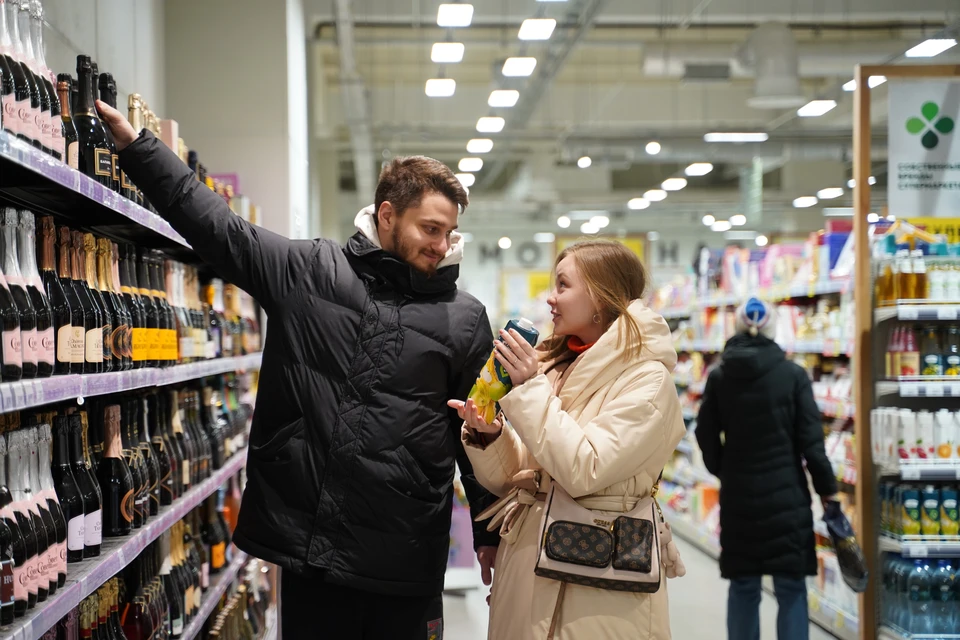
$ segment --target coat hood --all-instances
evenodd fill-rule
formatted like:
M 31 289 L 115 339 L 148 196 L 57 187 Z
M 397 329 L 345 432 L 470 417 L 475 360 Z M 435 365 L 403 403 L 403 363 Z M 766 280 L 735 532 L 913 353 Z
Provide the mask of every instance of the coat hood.
M 359 211 L 355 219 L 355 224 L 358 230 L 377 248 L 382 248 L 375 221 L 376 210 L 374 205 L 369 205 Z M 438 270 L 461 263 L 463 258 L 464 242 L 462 234 L 454 230 L 451 234 L 451 245 L 444 258 L 438 265 Z
M 669 372 L 673 371 L 677 362 L 677 355 L 669 328 L 662 316 L 649 308 L 640 300 L 634 300 L 628 308 L 628 313 L 638 323 L 644 348 L 639 356 L 626 356 L 624 351 L 625 341 L 620 342 L 626 323 L 621 316 L 592 347 L 583 354 L 562 389 L 561 396 L 573 402 L 582 397 L 587 398 L 624 372 L 645 362 L 654 361 L 661 362 Z
M 766 374 L 777 365 L 785 360 L 785 353 L 775 342 L 762 335 L 752 336 L 745 333 L 741 333 L 734 336 L 726 343 L 722 356 L 722 365 L 724 374 L 735 378 L 752 380 Z

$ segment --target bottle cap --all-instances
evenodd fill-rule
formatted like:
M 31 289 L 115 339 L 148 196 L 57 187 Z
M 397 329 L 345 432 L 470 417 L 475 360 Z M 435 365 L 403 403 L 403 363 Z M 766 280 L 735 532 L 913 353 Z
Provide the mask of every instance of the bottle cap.
M 519 326 L 524 329 L 529 331 L 535 329 L 534 323 L 528 319 L 524 318 L 520 318 L 520 319 L 516 321 Z

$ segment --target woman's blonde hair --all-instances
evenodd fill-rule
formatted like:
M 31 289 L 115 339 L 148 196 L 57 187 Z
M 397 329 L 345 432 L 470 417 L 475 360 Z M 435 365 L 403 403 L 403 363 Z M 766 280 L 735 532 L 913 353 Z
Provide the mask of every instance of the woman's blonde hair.
M 573 259 L 578 272 L 585 284 L 590 295 L 600 310 L 600 321 L 606 332 L 620 317 L 624 317 L 624 329 L 618 340 L 617 348 L 622 349 L 625 356 L 639 358 L 642 348 L 642 337 L 638 323 L 628 312 L 629 305 L 634 301 L 643 297 L 646 287 L 647 278 L 645 269 L 639 258 L 622 244 L 614 241 L 592 240 L 578 243 L 566 248 L 558 255 L 554 268 L 554 278 L 558 264 L 570 255 Z M 571 353 L 567 345 L 568 336 L 554 335 L 543 343 L 543 360 L 556 362 L 566 359 Z

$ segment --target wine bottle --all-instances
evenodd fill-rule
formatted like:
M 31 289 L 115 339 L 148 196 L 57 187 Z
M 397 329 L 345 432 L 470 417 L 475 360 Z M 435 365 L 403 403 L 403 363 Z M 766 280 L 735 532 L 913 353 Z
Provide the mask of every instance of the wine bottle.
M 46 591 L 47 596 L 53 595 L 57 586 L 57 579 L 51 550 L 56 541 L 56 535 L 51 517 L 35 490 L 32 460 L 35 444 L 31 443 L 31 432 L 27 429 L 19 429 L 19 418 L 13 417 L 13 423 L 21 439 L 20 463 L 22 467 L 23 480 L 21 485 L 28 501 L 31 515 L 37 535 L 39 560 L 38 567 L 39 577 L 38 602 L 44 601 L 43 592 Z
M 113 332 L 113 317 L 102 295 L 99 285 L 97 274 L 97 253 L 96 240 L 92 233 L 84 233 L 82 237 L 82 259 L 84 263 L 84 273 L 90 294 L 100 314 L 101 330 L 100 344 L 101 348 L 101 366 L 100 371 L 105 373 L 113 370 L 113 358 L 111 346 L 111 339 Z
M 117 104 L 116 95 L 116 85 L 114 80 L 112 74 L 105 72 L 100 74 L 97 83 L 100 95 L 99 99 L 115 109 Z M 113 184 L 113 190 L 122 194 L 124 193 L 121 186 L 119 163 L 115 140 L 112 133 L 108 127 L 104 127 L 107 143 L 111 153 L 112 176 Z
M 29 559 L 23 536 L 17 523 L 17 517 L 13 507 L 13 498 L 7 483 L 7 446 L 5 437 L 0 434 L 0 519 L 10 532 L 11 538 L 12 565 L 2 565 L 2 584 L 0 584 L 0 597 L 5 605 L 8 598 L 7 588 L 8 578 L 12 578 L 13 602 L 14 616 L 18 618 L 24 616 L 28 608 L 27 572 L 26 567 Z M 0 540 L 3 536 L 0 531 Z
M 182 469 L 183 457 L 179 444 L 173 434 L 171 402 L 171 394 L 165 390 L 157 393 L 158 402 L 157 407 L 159 412 L 158 421 L 158 428 L 170 461 L 171 476 L 169 481 L 172 501 L 178 499 L 183 493 L 182 479 L 183 475 Z
M 102 499 L 99 488 L 95 478 L 85 463 L 86 451 L 83 418 L 79 413 L 70 414 L 70 440 L 71 469 L 80 491 L 84 506 L 84 558 L 100 556 L 100 548 L 102 541 Z
M 140 493 L 143 483 L 137 457 L 137 453 L 131 443 L 129 408 L 125 399 L 121 405 L 121 431 L 120 429 L 122 455 L 130 472 L 132 488 L 131 519 L 131 525 L 134 530 L 143 527 L 143 516 L 141 509 Z
M 29 447 L 29 472 L 30 492 L 36 504 L 47 534 L 47 549 L 44 560 L 49 584 L 48 594 L 52 596 L 66 580 L 66 561 L 64 552 L 61 566 L 60 544 L 66 544 L 66 523 L 63 519 L 59 504 L 53 495 L 52 504 L 41 483 L 39 449 L 40 439 L 35 417 L 29 416 L 24 419 L 24 429 Z
M 55 366 L 55 332 L 53 312 L 45 291 L 45 286 L 38 271 L 36 252 L 37 241 L 34 214 L 22 209 L 19 213 L 19 224 L 17 229 L 20 269 L 28 296 L 35 310 L 37 321 L 37 377 L 48 377 L 53 375 Z
M 139 397 L 128 397 L 125 402 L 129 423 L 130 444 L 136 456 L 141 482 L 138 495 L 139 501 L 139 506 L 144 524 L 148 523 L 150 516 L 150 494 L 152 490 L 152 483 L 157 477 L 151 477 L 151 466 L 140 435 L 141 430 L 140 425 L 142 417 L 142 404 Z
M 5 518 L 0 517 L 0 626 L 6 626 L 12 624 L 15 619 L 14 553 L 14 535 Z M 0 509 L 4 509 L 11 500 L 9 493 L 5 491 L 0 491 Z
M 70 356 L 70 374 L 80 374 L 84 372 L 85 362 L 85 337 L 88 308 L 84 306 L 80 291 L 74 276 L 74 254 L 72 246 L 72 233 L 67 227 L 60 227 L 58 249 L 58 278 L 63 289 L 70 311 L 70 331 L 68 335 L 62 324 L 58 332 L 58 357 L 65 356 L 68 350 Z M 42 228 L 53 228 L 52 217 L 44 216 Z M 48 285 L 48 295 L 53 296 L 52 285 Z M 68 345 L 65 350 L 62 344 L 65 338 Z
M 226 548 L 227 542 L 216 520 L 215 494 L 207 498 L 203 504 L 203 515 L 202 536 L 203 542 L 209 550 L 210 564 L 210 573 L 214 575 L 219 574 L 226 567 Z
M 73 274 L 75 286 L 81 299 L 85 314 L 84 323 L 85 336 L 84 341 L 84 373 L 101 373 L 103 365 L 103 315 L 90 290 L 86 272 L 86 264 L 84 248 L 84 238 L 82 232 L 72 231 Z
M 110 241 L 102 238 L 95 241 L 96 247 L 96 265 L 95 272 L 98 292 L 103 302 L 107 315 L 112 321 L 109 335 L 104 331 L 104 358 L 106 362 L 109 356 L 111 364 L 110 371 L 121 371 L 123 367 L 123 348 L 121 342 L 121 337 L 124 332 L 125 317 L 112 293 L 110 283 L 112 279 L 109 260 L 110 246 Z
M 163 260 L 162 255 L 158 250 L 150 253 L 148 265 L 151 289 L 151 293 L 159 305 L 158 314 L 159 318 L 161 338 L 160 339 L 162 360 L 165 366 L 171 366 L 177 362 L 178 358 L 176 323 L 175 315 L 167 297 L 161 272 Z
M 103 496 L 103 535 L 107 537 L 117 537 L 129 534 L 132 528 L 134 509 L 134 487 L 130 470 L 123 457 L 121 439 L 121 418 L 120 405 L 109 405 L 104 408 L 103 422 L 104 426 L 105 449 L 104 456 L 99 465 L 97 475 L 101 492 Z
M 113 174 L 112 153 L 106 137 L 106 133 L 95 107 L 94 100 L 93 65 L 89 56 L 79 55 L 77 59 L 78 89 L 77 103 L 72 118 L 77 132 L 79 145 L 79 167 L 81 172 L 108 188 L 113 189 Z
M 51 106 L 50 97 L 39 71 L 31 31 L 30 0 L 13 0 L 20 3 L 17 19 L 23 57 L 21 61 L 32 76 L 33 83 L 36 87 L 40 108 L 34 111 L 34 125 L 40 136 L 41 148 L 46 154 L 52 154 L 51 115 Z
M 0 235 L 3 245 L 3 274 L 20 315 L 21 350 L 23 378 L 37 378 L 38 348 L 36 311 L 25 289 L 25 283 L 20 270 L 17 246 L 17 228 L 19 216 L 13 207 L 5 207 L 0 220 Z
M 25 491 L 29 466 L 22 451 L 24 444 L 22 432 L 13 432 L 8 434 L 7 441 L 8 448 L 7 463 L 10 490 L 13 497 L 17 522 L 23 536 L 28 558 L 25 565 L 26 577 L 26 586 L 28 590 L 28 607 L 33 608 L 37 603 L 45 600 L 48 587 L 42 566 L 43 556 L 46 546 L 45 530 L 39 519 L 39 515 L 34 516 L 33 510 L 34 506 Z
M 140 318 L 132 299 L 129 295 L 129 285 L 124 292 L 120 273 L 119 248 L 117 243 L 110 243 L 111 257 L 112 288 L 125 321 L 123 334 L 121 338 L 124 370 L 129 370 L 133 368 L 132 334 L 135 324 Z
M 43 37 L 43 6 L 38 0 L 34 0 L 30 5 L 30 31 L 36 57 L 37 69 L 50 100 L 50 129 L 51 147 L 54 157 L 65 162 L 65 143 L 61 118 L 61 107 L 57 91 L 54 85 L 55 78 L 46 61 L 45 43 Z
M 6 32 L 6 18 L 3 3 L 0 3 L 0 125 L 8 134 L 17 137 L 19 120 L 16 111 L 16 84 L 11 66 L 14 62 L 9 58 L 10 48 L 9 36 Z
M 66 579 L 68 559 L 68 523 L 67 516 L 57 495 L 52 475 L 51 449 L 52 445 L 52 432 L 51 425 L 44 423 L 37 428 L 38 438 L 38 467 L 40 494 L 46 501 L 48 509 L 53 518 L 56 530 L 57 542 L 56 548 L 57 556 L 58 588 L 63 588 Z
M 127 245 L 123 245 L 119 255 L 119 262 L 118 267 L 122 293 L 126 304 L 130 312 L 132 323 L 130 335 L 130 343 L 132 367 L 138 369 L 146 365 L 146 323 L 145 310 L 140 299 L 139 288 L 132 274 L 130 255 L 131 248 Z
M 71 74 L 58 74 L 57 79 L 57 85 L 58 101 L 60 105 L 60 113 L 64 150 L 64 162 L 69 166 L 75 169 L 79 169 L 79 144 L 76 127 L 73 122 L 71 92 L 72 78 Z
M 158 304 L 151 295 L 149 274 L 147 260 L 147 251 L 142 249 L 138 258 L 135 251 L 132 256 L 136 264 L 136 279 L 141 301 L 145 309 L 146 329 L 144 335 L 146 344 L 145 348 L 147 358 L 144 366 L 159 367 L 160 323 L 160 312 Z
M 24 55 L 20 38 L 18 20 L 19 6 L 16 0 L 7 0 L 0 9 L 4 9 L 5 29 L 9 58 L 15 81 L 17 85 L 16 92 L 16 109 L 18 121 L 18 137 L 37 148 L 42 148 L 40 132 L 36 130 L 36 116 L 40 110 L 40 104 L 39 95 L 31 72 L 23 62 Z
M 161 481 L 163 477 L 163 463 L 160 458 L 162 453 L 155 448 L 155 441 L 152 435 L 154 431 L 152 425 L 156 419 L 155 413 L 156 409 L 155 394 L 145 394 L 136 400 L 139 411 L 138 432 L 140 443 L 140 448 L 147 463 L 149 482 L 149 512 L 152 517 L 158 515 L 161 502 Z M 169 461 L 166 462 L 167 472 L 169 474 Z M 162 442 L 160 447 L 162 451 Z
M 79 487 L 71 469 L 69 449 L 70 433 L 68 416 L 55 416 L 53 428 L 53 462 L 51 466 L 52 481 L 67 523 L 67 562 L 72 563 L 79 562 L 83 559 L 84 545 L 84 504 Z
M 216 413 L 214 404 L 217 393 L 212 387 L 204 386 L 202 392 L 203 405 L 202 424 L 211 444 L 211 461 L 213 469 L 221 469 L 228 456 L 226 432 L 228 427 L 220 415 Z
M 112 632 L 114 640 L 127 640 L 121 624 L 119 612 L 119 580 L 114 576 L 108 583 L 110 602 L 110 618 L 109 622 Z

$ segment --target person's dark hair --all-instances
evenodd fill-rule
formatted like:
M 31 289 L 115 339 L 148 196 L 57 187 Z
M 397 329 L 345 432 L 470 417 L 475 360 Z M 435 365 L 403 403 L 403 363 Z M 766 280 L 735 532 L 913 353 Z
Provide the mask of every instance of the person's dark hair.
M 392 159 L 382 170 L 375 196 L 375 220 L 378 220 L 378 213 L 383 202 L 389 201 L 400 216 L 409 208 L 419 206 L 424 195 L 430 193 L 437 193 L 444 196 L 457 205 L 462 214 L 469 202 L 466 190 L 449 167 L 435 159 L 423 156 L 412 156 Z

